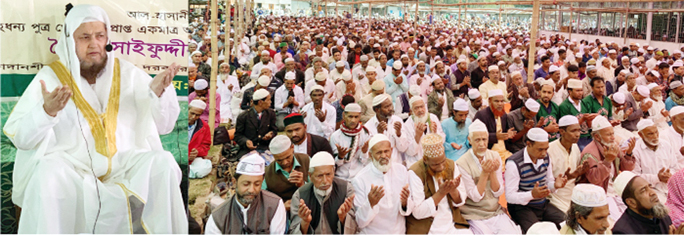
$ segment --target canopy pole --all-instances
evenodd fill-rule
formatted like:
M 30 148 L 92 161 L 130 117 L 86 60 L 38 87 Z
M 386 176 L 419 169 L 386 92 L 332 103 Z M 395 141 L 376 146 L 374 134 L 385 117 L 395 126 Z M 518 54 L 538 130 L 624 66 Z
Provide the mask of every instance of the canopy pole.
M 533 0 L 533 8 L 532 21 L 530 27 L 531 32 L 530 33 L 530 48 L 528 54 L 528 69 L 527 73 L 528 77 L 528 83 L 533 82 L 534 78 L 534 64 L 536 52 L 536 44 L 538 23 L 539 13 L 539 0 Z
M 217 9 L 217 0 L 211 0 L 211 16 L 210 20 L 211 34 L 211 44 L 212 62 L 212 68 L 217 68 L 218 64 L 218 58 L 217 31 L 218 18 Z M 211 71 L 209 93 L 209 123 L 211 138 L 213 143 L 213 135 L 215 127 L 216 105 L 216 83 L 217 69 L 212 69 Z
M 628 22 L 629 8 L 628 5 L 625 9 L 625 16 L 624 18 L 625 22 L 625 26 L 623 30 L 623 44 L 626 44 L 627 42 L 627 34 Z

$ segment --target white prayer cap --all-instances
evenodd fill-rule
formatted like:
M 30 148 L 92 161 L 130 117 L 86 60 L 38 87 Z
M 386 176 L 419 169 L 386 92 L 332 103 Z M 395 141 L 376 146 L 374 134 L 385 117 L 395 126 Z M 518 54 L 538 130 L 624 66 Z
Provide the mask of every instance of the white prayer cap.
M 470 134 L 474 133 L 475 132 L 488 132 L 488 130 L 486 126 L 481 120 L 477 119 L 476 120 L 472 122 L 470 126 L 468 127 L 469 133 Z
M 526 109 L 528 109 L 530 111 L 535 112 L 535 113 L 539 111 L 540 107 L 540 104 L 536 101 L 530 98 L 528 98 L 524 105 L 525 105 Z
M 364 55 L 360 56 L 360 61 L 368 61 L 368 56 L 367 55 Z
M 639 132 L 648 127 L 654 126 L 656 124 L 650 119 L 641 119 L 637 124 L 637 131 Z
M 260 76 L 258 79 L 258 84 L 264 87 L 266 87 L 270 84 L 271 80 L 271 78 L 267 76 Z
M 637 177 L 637 175 L 631 171 L 622 171 L 615 179 L 613 185 L 616 192 L 619 197 L 622 198 L 625 189 L 628 183 L 635 177 Z
M 582 58 L 583 57 L 583 53 L 579 52 L 575 54 L 575 57 L 578 58 Z
M 489 90 L 488 94 L 488 98 L 491 98 L 495 96 L 503 96 L 503 91 L 499 89 L 492 89 L 494 90 Z
M 390 141 L 387 136 L 386 136 L 383 134 L 375 134 L 369 141 L 369 143 L 368 148 L 370 149 L 377 144 L 385 141 L 390 142 Z
M 317 81 L 323 81 L 327 79 L 327 74 L 324 72 L 320 72 L 316 74 L 315 79 Z
M 570 115 L 566 115 L 562 117 L 561 118 L 558 123 L 559 127 L 569 126 L 570 125 L 579 124 L 579 122 L 576 116 Z
M 617 92 L 612 95 L 613 102 L 614 101 L 619 104 L 624 104 L 626 98 L 623 92 Z
M 499 71 L 499 69 L 497 65 L 492 65 L 488 67 L 488 71 L 496 70 Z
M 292 143 L 290 139 L 285 135 L 278 135 L 272 139 L 269 145 L 269 149 L 272 154 L 279 154 L 284 152 L 292 147 Z
M 590 183 L 581 183 L 583 184 L 578 184 L 574 187 L 572 192 L 571 201 L 576 204 L 584 207 L 588 207 L 592 208 L 604 206 L 608 204 L 605 190 L 601 187 Z
M 367 72 L 371 72 L 369 71 L 376 72 L 376 68 L 372 66 L 366 66 L 368 67 L 364 70 Z
M 537 142 L 548 142 L 549 138 L 548 139 L 548 134 L 544 129 L 538 128 L 532 128 L 528 131 L 527 136 L 527 138 L 532 141 Z
M 505 62 L 504 61 L 500 61 L 496 64 L 500 66 L 502 65 L 505 65 Z
M 203 110 L 206 109 L 206 105 L 207 106 L 205 102 L 199 99 L 194 99 L 196 100 L 192 100 L 189 104 L 190 107 L 198 108 Z
M 673 89 L 678 88 L 678 87 L 683 85 L 681 81 L 672 81 L 674 82 L 670 83 L 670 88 Z
M 394 61 L 393 66 L 392 64 L 393 69 L 398 70 L 402 69 L 403 65 L 401 61 Z
M 332 155 L 329 153 L 325 151 L 320 151 L 315 154 L 314 154 L 309 163 L 309 167 L 312 168 L 320 166 L 333 166 L 335 165 L 335 161 Z
M 642 49 L 644 48 L 640 48 L 636 51 L 639 53 L 644 53 L 646 52 Z
M 646 48 L 648 49 L 646 50 L 650 50 L 648 51 L 653 50 L 654 50 L 654 48 L 650 46 Z
M 581 80 L 577 79 L 569 79 L 568 82 L 568 88 L 575 89 L 582 89 L 582 84 Z
M 407 54 L 403 54 L 403 56 L 402 54 L 400 58 L 409 58 Z
M 363 111 L 362 110 L 360 106 L 356 103 L 350 103 L 346 105 L 344 111 L 347 112 L 355 112 L 359 113 Z
M 341 61 L 337 61 L 336 64 L 336 68 L 345 67 L 345 65 L 344 61 L 340 60 Z
M 409 100 L 409 104 L 410 108 L 413 108 L 414 104 L 416 101 L 420 101 L 424 103 L 425 102 L 422 97 L 418 96 L 414 96 Z
M 287 59 L 286 58 L 284 62 L 286 63 L 288 62 L 292 62 L 296 61 L 292 58 L 288 58 Z
M 592 122 L 592 131 L 598 131 L 612 126 L 606 117 L 602 116 L 603 115 L 599 115 L 595 117 Z
M 673 107 L 670 111 L 670 116 L 673 117 L 678 115 L 684 113 L 684 106 L 677 106 Z
M 312 87 L 309 94 L 316 90 L 320 90 L 325 92 L 324 87 L 320 85 L 316 85 Z
M 651 90 L 654 88 L 658 87 L 659 85 L 655 83 L 649 83 L 647 86 L 648 89 Z
M 637 89 L 638 94 L 644 97 L 649 97 L 650 95 L 650 88 L 649 90 L 646 86 L 640 85 L 638 85 L 636 91 Z
M 375 80 L 371 86 L 372 90 L 376 91 L 381 90 L 385 88 L 385 84 L 383 80 Z
M 620 74 L 625 74 L 625 75 L 629 73 L 630 73 L 630 71 L 626 69 L 622 69 L 624 70 L 620 70 Z
M 372 106 L 374 107 L 384 102 L 385 100 L 390 99 L 391 99 L 391 96 L 388 94 L 383 94 L 375 96 L 373 100 L 372 101 Z
M 375 48 L 376 47 L 380 47 L 380 44 L 376 43 L 372 46 Z
M 409 95 L 410 93 L 413 97 L 417 96 L 420 96 L 420 86 L 419 86 L 415 84 L 414 85 L 410 85 L 409 88 Z
M 194 86 L 193 86 L 195 90 L 203 90 L 207 88 L 208 86 L 208 82 L 204 79 L 198 79 L 194 82 Z
M 267 50 L 265 50 L 261 52 L 261 55 L 270 55 L 270 52 Z M 266 41 L 264 45 L 268 45 Z
M 251 153 L 241 159 L 238 164 L 236 168 L 236 174 L 254 176 L 260 176 L 264 175 L 265 171 L 265 162 L 263 158 L 257 153 Z
M 494 57 L 498 56 L 499 55 L 501 54 L 499 52 L 495 52 L 491 55 Z
M 342 39 L 338 39 L 337 42 L 337 46 L 342 46 L 344 42 L 344 40 Z
M 645 74 L 649 74 L 649 73 L 653 75 L 653 76 L 660 77 L 660 73 L 655 70 L 650 70 L 652 71 L 649 71 Z
M 472 100 L 479 98 L 481 95 L 478 89 L 470 89 L 468 92 L 468 98 Z
M 555 66 L 556 65 L 551 65 L 549 69 L 549 73 L 552 73 L 560 70 L 559 67 Z
M 464 59 L 458 59 L 456 63 L 457 64 L 463 63 L 467 61 Z
M 445 152 L 443 142 L 444 144 L 444 138 L 438 134 L 434 133 L 430 133 L 421 138 L 420 143 L 423 151 L 423 155 L 429 158 L 443 156 Z
M 349 70 L 344 70 L 341 75 L 341 78 L 345 81 L 350 81 L 352 79 L 351 72 L 350 74 Z
M 202 52 L 198 50 L 195 51 L 193 51 L 191 55 L 191 57 L 195 55 L 196 54 L 200 54 L 201 56 Z
M 457 111 L 469 111 L 469 108 L 466 101 L 465 100 L 461 98 L 457 98 L 454 102 L 453 105 L 453 109 Z
M 680 67 L 684 66 L 684 63 L 680 60 L 676 60 L 678 61 L 675 61 L 672 67 Z
M 268 90 L 264 89 L 260 89 L 256 91 L 255 91 L 253 95 L 252 99 L 256 104 L 256 101 L 261 100 L 265 98 L 270 94 Z
M 621 59 L 623 61 L 628 60 L 629 62 L 629 57 L 627 56 L 622 56 Z
M 529 235 L 545 235 L 556 234 L 560 234 L 560 233 L 556 226 L 553 222 L 536 222 L 528 229 L 526 234 Z
M 287 80 L 294 80 L 296 76 L 297 75 L 293 72 L 287 72 L 284 77 L 286 81 Z
M 616 50 L 612 49 L 611 50 L 610 49 L 608 53 L 611 54 L 616 54 Z

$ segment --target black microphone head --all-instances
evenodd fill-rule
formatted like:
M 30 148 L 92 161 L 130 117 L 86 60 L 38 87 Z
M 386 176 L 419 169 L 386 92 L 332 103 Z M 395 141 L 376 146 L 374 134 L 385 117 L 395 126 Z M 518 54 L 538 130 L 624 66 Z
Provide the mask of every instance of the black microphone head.
M 70 3 L 68 3 L 65 7 L 65 16 L 67 15 L 69 11 L 73 8 L 73 5 Z
M 113 50 L 113 46 L 111 44 L 107 44 L 105 47 L 105 49 L 107 52 L 111 52 Z

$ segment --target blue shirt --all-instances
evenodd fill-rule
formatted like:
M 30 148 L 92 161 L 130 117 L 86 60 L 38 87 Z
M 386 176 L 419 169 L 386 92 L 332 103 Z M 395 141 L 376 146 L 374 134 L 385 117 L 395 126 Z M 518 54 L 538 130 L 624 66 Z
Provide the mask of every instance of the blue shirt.
M 403 80 L 401 84 L 397 84 L 393 81 L 396 77 L 394 74 L 390 73 L 385 76 L 384 81 L 386 85 L 386 91 L 385 89 L 386 94 L 389 94 L 392 98 L 393 102 L 397 100 L 398 100 L 398 96 L 408 91 L 409 87 L 408 79 L 407 79 L 402 72 L 399 76 L 403 76 Z
M 329 66 L 328 70 L 331 71 L 335 70 L 336 68 L 336 62 L 332 62 L 334 63 L 330 63 Z M 342 60 L 345 64 L 345 69 L 348 70 L 350 69 L 348 62 L 344 60 Z
M 669 111 L 674 107 L 678 105 L 673 101 L 671 97 L 668 97 L 665 102 L 666 108 Z
M 545 78 L 547 77 L 549 73 L 542 68 L 544 67 L 541 67 L 534 72 L 535 78 L 535 80 L 540 77 Z
M 450 118 L 441 122 L 443 130 L 446 135 L 444 145 L 446 157 L 452 160 L 456 161 L 465 153 L 471 148 L 467 138 L 469 133 L 468 132 L 468 128 L 472 122 L 470 118 L 467 118 L 463 127 L 464 128 L 459 128 L 457 122 L 452 118 Z M 455 143 L 462 146 L 460 150 L 454 149 L 451 145 L 451 143 Z

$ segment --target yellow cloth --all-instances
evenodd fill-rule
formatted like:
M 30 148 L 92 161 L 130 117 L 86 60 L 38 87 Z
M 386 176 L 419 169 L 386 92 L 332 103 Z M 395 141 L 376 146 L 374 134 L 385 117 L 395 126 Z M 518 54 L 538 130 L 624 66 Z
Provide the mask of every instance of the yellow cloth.
M 512 155 L 506 148 L 503 140 L 498 140 L 498 142 L 497 143 L 493 145 L 491 150 L 498 152 L 501 157 L 502 162 L 505 163 L 505 162 L 508 157 Z M 501 124 L 501 118 L 499 117 L 500 118 L 496 118 L 496 130 L 497 132 L 501 131 L 503 132 Z M 502 167 L 504 172 L 505 170 L 505 164 Z

